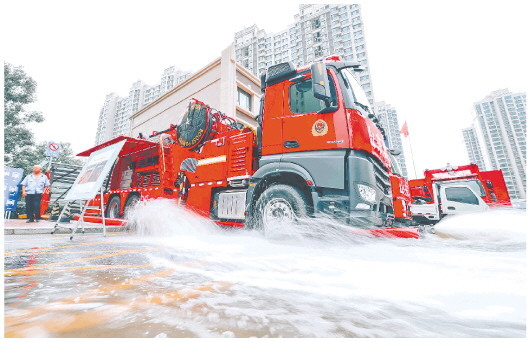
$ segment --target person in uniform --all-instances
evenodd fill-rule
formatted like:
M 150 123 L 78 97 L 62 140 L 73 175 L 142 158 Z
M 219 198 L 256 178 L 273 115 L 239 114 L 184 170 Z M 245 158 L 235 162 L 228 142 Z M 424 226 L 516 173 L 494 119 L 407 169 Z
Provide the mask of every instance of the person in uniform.
M 42 195 L 46 187 L 50 186 L 50 181 L 46 175 L 42 173 L 42 166 L 38 165 L 34 165 L 32 169 L 33 171 L 31 174 L 27 175 L 21 183 L 22 187 L 22 195 L 26 200 L 26 208 L 27 216 L 28 220 L 25 222 L 38 222 L 40 219 L 40 204 Z

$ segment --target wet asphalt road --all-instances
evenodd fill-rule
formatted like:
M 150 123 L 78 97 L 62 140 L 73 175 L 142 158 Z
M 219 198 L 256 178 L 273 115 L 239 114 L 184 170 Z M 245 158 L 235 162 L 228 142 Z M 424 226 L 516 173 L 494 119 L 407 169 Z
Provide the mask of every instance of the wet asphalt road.
M 169 216 L 174 209 L 151 206 L 147 232 L 113 232 L 104 237 L 99 233 L 77 234 L 71 242 L 68 234 L 5 235 L 4 305 L 5 337 L 77 338 L 82 337 L 461 337 L 524 337 L 526 332 L 526 227 L 520 214 L 494 213 L 485 217 L 448 221 L 443 227 L 448 239 L 430 234 L 423 239 L 370 239 L 352 235 L 330 225 L 269 228 L 263 232 L 239 230 L 223 230 L 178 211 Z
M 172 315 L 187 315 L 201 311 L 201 307 L 192 305 L 185 310 L 177 310 L 185 303 L 205 294 L 226 289 L 228 284 L 221 282 L 213 282 L 194 275 L 186 275 L 186 269 L 201 267 L 201 261 L 174 260 L 171 268 L 153 266 L 149 261 L 149 256 L 162 256 L 169 259 L 179 259 L 179 256 L 167 256 L 161 246 L 144 245 L 136 239 L 132 244 L 128 242 L 130 235 L 126 233 L 107 233 L 107 238 L 98 233 L 77 234 L 73 241 L 69 241 L 69 235 L 43 235 L 5 236 L 5 337 L 156 337 L 196 337 L 196 333 L 185 328 L 180 329 L 158 321 L 153 313 L 160 306 L 171 310 Z M 224 331 L 211 331 L 212 336 L 222 336 Z M 173 266 L 180 265 L 180 269 Z

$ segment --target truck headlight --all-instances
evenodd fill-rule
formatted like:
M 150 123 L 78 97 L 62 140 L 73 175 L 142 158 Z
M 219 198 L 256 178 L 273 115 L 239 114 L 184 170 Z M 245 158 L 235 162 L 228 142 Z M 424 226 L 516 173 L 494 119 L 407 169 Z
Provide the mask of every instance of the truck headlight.
M 368 202 L 375 203 L 376 199 L 376 190 L 369 186 L 364 185 L 362 184 L 358 184 L 359 193 L 361 197 L 363 200 Z
M 371 206 L 369 204 L 363 203 L 358 203 L 355 208 L 358 209 L 367 210 L 371 209 Z

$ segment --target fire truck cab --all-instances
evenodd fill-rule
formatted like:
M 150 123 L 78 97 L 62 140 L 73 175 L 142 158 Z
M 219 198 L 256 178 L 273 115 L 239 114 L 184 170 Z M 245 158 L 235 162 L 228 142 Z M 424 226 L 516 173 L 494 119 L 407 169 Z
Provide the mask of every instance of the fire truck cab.
M 442 169 L 426 170 L 424 179 L 411 180 L 409 183 L 411 190 L 413 201 L 411 208 L 412 216 L 416 222 L 431 224 L 438 222 L 445 216 L 465 213 L 485 211 L 492 207 L 511 205 L 509 196 L 504 179 L 500 170 L 481 172 L 475 164 L 456 167 L 448 166 Z
M 361 66 L 355 62 L 345 62 L 337 58 L 329 58 L 324 61 L 297 70 L 291 63 L 283 63 L 269 68 L 266 74 L 262 76 L 262 88 L 263 94 L 261 112 L 258 118 L 258 169 L 251 177 L 246 202 L 249 209 L 260 220 L 284 211 L 287 216 L 290 210 L 281 200 L 271 204 L 260 201 L 261 197 L 267 198 L 272 191 L 267 191 L 273 184 L 282 185 L 282 194 L 286 186 L 291 188 L 291 193 L 306 203 L 310 215 L 324 214 L 342 219 L 350 224 L 367 227 L 380 226 L 393 218 L 389 176 L 390 164 L 389 155 L 381 132 L 376 121 L 369 103 L 364 92 L 353 75 Z

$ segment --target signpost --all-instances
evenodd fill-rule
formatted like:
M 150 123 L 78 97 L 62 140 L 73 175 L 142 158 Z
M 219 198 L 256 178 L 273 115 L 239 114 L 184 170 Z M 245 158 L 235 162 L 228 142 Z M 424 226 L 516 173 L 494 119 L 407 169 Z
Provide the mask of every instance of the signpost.
M 16 211 L 18 203 L 19 195 L 19 183 L 21 182 L 23 175 L 23 168 L 18 168 L 4 167 L 4 213 L 5 219 L 10 219 L 11 212 Z
M 52 160 L 54 158 L 58 158 L 62 149 L 60 144 L 56 142 L 52 141 L 47 141 L 46 145 L 45 156 L 49 157 L 48 169 L 50 169 Z
M 103 224 L 104 235 L 106 234 L 106 230 L 104 214 L 103 191 L 102 185 L 106 177 L 113 165 L 119 153 L 126 141 L 124 140 L 96 151 L 92 153 L 70 189 L 65 198 L 66 203 L 59 217 L 52 233 L 53 234 L 58 226 L 61 218 L 68 203 L 75 201 L 86 202 L 82 206 L 82 211 L 70 238 L 71 240 L 79 226 L 83 221 L 83 217 L 91 200 L 99 193 L 101 197 L 101 212 Z
M 51 141 L 48 141 L 46 147 L 45 155 L 52 158 L 58 158 L 59 155 L 62 149 L 59 143 Z

